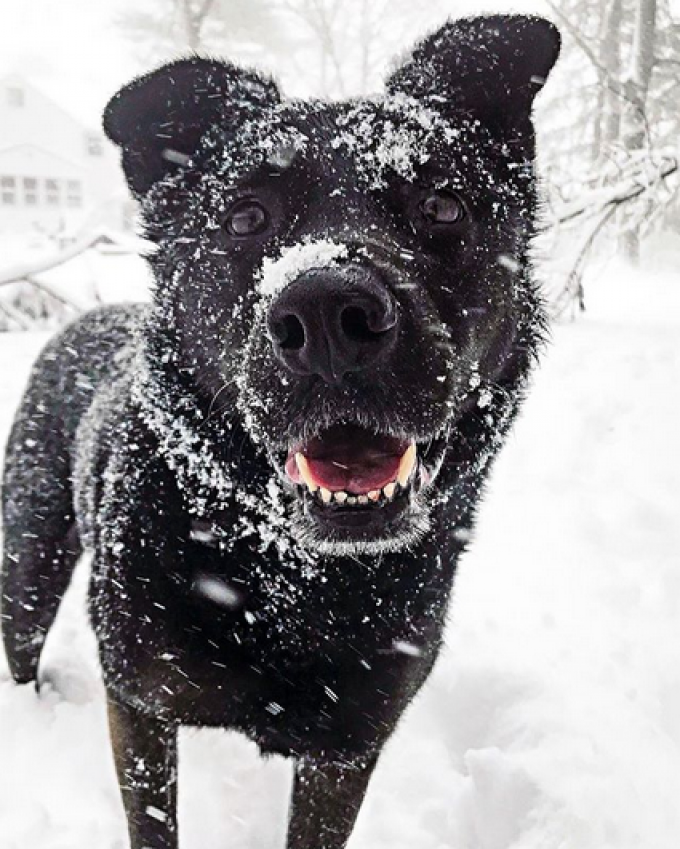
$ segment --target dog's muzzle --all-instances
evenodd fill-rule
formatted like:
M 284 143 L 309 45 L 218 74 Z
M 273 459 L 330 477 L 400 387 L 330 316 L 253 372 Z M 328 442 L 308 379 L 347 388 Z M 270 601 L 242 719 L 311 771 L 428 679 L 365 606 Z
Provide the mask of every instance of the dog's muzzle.
M 418 538 L 427 529 L 429 509 L 427 495 L 439 474 L 446 446 L 445 428 L 430 413 L 434 403 L 440 413 L 447 393 L 440 375 L 409 368 L 409 339 L 416 339 L 411 299 L 399 296 L 400 268 L 382 256 L 376 264 L 365 253 L 352 257 L 345 246 L 321 243 L 294 247 L 263 269 L 260 326 L 252 331 L 240 385 L 246 418 L 266 446 L 271 462 L 289 493 L 295 495 L 292 514 L 299 540 L 325 552 L 398 550 Z M 428 345 L 427 324 L 419 344 Z M 417 397 L 424 379 L 423 398 Z M 266 363 L 264 370 L 253 365 Z

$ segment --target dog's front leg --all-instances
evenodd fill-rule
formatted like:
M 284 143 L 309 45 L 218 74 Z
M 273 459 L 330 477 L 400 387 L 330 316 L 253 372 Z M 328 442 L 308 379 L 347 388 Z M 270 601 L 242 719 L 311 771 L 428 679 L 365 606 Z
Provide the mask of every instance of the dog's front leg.
M 346 846 L 363 800 L 366 789 L 377 760 L 377 755 L 366 759 L 347 762 L 303 758 L 296 764 L 287 847 L 291 849 L 342 849 Z
M 115 763 L 128 822 L 131 849 L 178 849 L 176 802 L 177 764 L 177 728 L 158 721 L 109 699 L 108 704 L 109 722 Z

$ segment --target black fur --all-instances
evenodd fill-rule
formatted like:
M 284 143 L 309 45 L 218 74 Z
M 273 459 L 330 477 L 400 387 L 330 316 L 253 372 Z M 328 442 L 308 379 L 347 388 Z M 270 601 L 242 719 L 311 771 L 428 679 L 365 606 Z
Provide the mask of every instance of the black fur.
M 110 705 L 112 740 L 134 849 L 175 847 L 176 730 L 182 724 L 238 728 L 267 752 L 291 756 L 298 762 L 288 846 L 292 849 L 344 847 L 380 749 L 427 676 L 438 652 L 457 559 L 468 540 L 487 471 L 515 415 L 542 338 L 544 316 L 531 274 L 530 246 L 536 210 L 531 104 L 559 51 L 555 28 L 536 17 L 489 17 L 450 23 L 417 48 L 389 80 L 384 99 L 328 104 L 283 101 L 270 81 L 216 61 L 193 58 L 163 67 L 125 87 L 106 108 L 105 131 L 121 147 L 126 179 L 141 202 L 147 235 L 157 245 L 151 260 L 156 280 L 154 303 L 149 307 L 110 308 L 87 316 L 68 329 L 41 354 L 8 442 L 4 494 L 3 633 L 10 667 L 18 683 L 36 680 L 41 648 L 82 545 L 94 553 L 90 608 Z M 287 452 L 332 428 L 416 440 L 423 474 L 409 490 L 382 507 L 329 508 L 294 486 L 283 470 Z M 329 323 L 350 305 L 354 322 L 321 336 L 316 324 L 315 351 L 293 356 L 280 349 L 287 344 L 285 321 L 310 322 L 315 299 L 343 298 L 340 308 L 318 299 L 319 313 Z M 258 204 L 266 212 L 264 229 L 243 238 L 231 231 L 234 203 Z M 433 220 L 425 211 L 433 198 L 466 211 L 460 220 Z

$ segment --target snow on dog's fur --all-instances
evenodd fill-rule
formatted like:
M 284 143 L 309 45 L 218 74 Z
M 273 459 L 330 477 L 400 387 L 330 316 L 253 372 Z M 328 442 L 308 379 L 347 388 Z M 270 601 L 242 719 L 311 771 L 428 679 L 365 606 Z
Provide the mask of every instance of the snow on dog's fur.
M 225 63 L 197 58 L 178 61 L 130 83 L 107 106 L 104 129 L 121 150 L 123 167 L 151 241 L 155 291 L 151 307 L 113 308 L 90 314 L 49 344 L 36 366 L 9 442 L 3 500 L 6 545 L 3 569 L 4 637 L 12 673 L 19 682 L 35 679 L 42 645 L 83 544 L 94 551 L 90 604 L 107 692 L 114 749 L 134 846 L 176 847 L 176 730 L 182 724 L 236 727 L 268 751 L 297 758 L 289 845 L 298 849 L 344 846 L 378 754 L 436 659 L 457 559 L 468 538 L 485 477 L 515 415 L 543 335 L 544 317 L 529 263 L 536 205 L 531 105 L 558 53 L 558 36 L 550 24 L 533 17 L 474 18 L 449 24 L 423 42 L 389 79 L 385 96 L 343 103 L 285 101 L 272 81 Z

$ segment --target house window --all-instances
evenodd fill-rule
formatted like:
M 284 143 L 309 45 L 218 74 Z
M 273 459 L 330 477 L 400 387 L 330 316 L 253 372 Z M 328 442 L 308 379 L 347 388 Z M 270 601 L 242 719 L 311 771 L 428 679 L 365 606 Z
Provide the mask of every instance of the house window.
M 46 201 L 48 206 L 58 206 L 60 203 L 60 184 L 58 179 L 45 179 L 45 191 Z
M 86 143 L 88 156 L 99 157 L 103 155 L 103 143 L 101 137 L 93 133 L 89 133 L 86 137 Z
M 68 207 L 74 208 L 78 208 L 82 206 L 83 202 L 82 183 L 78 180 L 68 180 L 66 187 L 66 203 Z
M 38 181 L 36 178 L 24 177 L 22 181 L 23 183 L 23 193 L 24 203 L 28 206 L 33 206 L 37 205 L 38 199 Z
M 6 90 L 6 94 L 7 104 L 11 107 L 15 107 L 19 108 L 25 106 L 25 92 L 21 87 L 15 86 L 9 86 Z
M 0 201 L 2 205 L 11 206 L 15 206 L 17 201 L 16 188 L 16 178 L 11 176 L 0 176 Z

